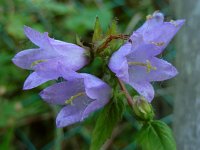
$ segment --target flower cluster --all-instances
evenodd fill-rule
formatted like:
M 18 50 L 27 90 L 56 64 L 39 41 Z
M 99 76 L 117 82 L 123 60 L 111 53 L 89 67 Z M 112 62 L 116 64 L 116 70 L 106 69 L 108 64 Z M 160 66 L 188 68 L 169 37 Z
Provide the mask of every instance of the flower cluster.
M 112 85 L 103 78 L 105 74 L 100 77 L 99 78 L 91 74 L 85 73 L 79 70 L 90 63 L 96 56 L 109 58 L 109 60 L 105 62 L 108 67 L 116 76 L 120 80 L 130 85 L 142 96 L 149 102 L 151 102 L 154 96 L 154 90 L 150 82 L 155 81 L 162 81 L 173 77 L 177 74 L 177 70 L 169 63 L 156 57 L 158 55 L 162 52 L 176 33 L 184 23 L 184 20 L 164 22 L 164 18 L 162 13 L 156 12 L 152 16 L 148 16 L 146 21 L 140 28 L 133 32 L 124 45 L 123 45 L 108 56 L 98 54 L 105 50 L 102 47 L 106 49 L 105 45 L 99 45 L 102 50 L 98 53 L 94 53 L 95 50 L 91 48 L 89 50 L 77 45 L 53 39 L 48 36 L 48 33 L 41 33 L 25 26 L 24 31 L 26 35 L 38 48 L 30 49 L 20 52 L 13 58 L 13 62 L 18 66 L 24 69 L 32 70 L 33 72 L 29 75 L 24 84 L 24 89 L 31 89 L 40 85 L 50 80 L 58 80 L 58 78 L 62 78 L 63 80 L 43 90 L 40 95 L 46 102 L 63 106 L 57 117 L 56 122 L 57 127 L 63 127 L 83 120 L 93 112 L 107 104 L 114 94 Z M 93 53 L 92 58 L 88 57 L 88 53 Z

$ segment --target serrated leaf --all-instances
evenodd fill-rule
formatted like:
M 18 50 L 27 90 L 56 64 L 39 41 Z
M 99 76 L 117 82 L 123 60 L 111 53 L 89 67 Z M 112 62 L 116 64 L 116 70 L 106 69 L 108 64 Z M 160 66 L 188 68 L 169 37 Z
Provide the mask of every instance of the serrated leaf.
M 100 41 L 102 37 L 102 31 L 101 26 L 99 20 L 99 19 L 97 16 L 96 19 L 95 23 L 93 36 L 92 41 L 94 43 Z
M 143 150 L 176 150 L 176 144 L 174 139 L 172 133 L 171 129 L 163 122 L 159 121 L 154 121 L 144 124 L 143 126 L 139 132 L 136 140 Z
M 102 111 L 99 116 L 98 120 L 97 120 L 95 128 L 92 135 L 92 140 L 90 148 L 90 150 L 99 150 L 106 141 L 106 140 L 110 138 L 111 135 L 114 128 L 119 120 L 121 119 L 124 108 L 124 104 L 122 100 L 121 99 L 117 99 L 117 103 L 116 101 L 111 101 Z

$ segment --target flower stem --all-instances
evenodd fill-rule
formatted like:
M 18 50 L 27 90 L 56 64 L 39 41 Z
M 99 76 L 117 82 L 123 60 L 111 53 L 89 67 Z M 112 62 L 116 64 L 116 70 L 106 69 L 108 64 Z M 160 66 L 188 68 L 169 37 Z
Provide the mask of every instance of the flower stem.
M 55 137 L 54 146 L 54 150 L 61 150 L 62 148 L 63 134 L 63 129 L 61 128 L 56 128 L 55 131 Z M 53 110 L 55 115 L 57 115 L 58 112 L 58 108 L 55 106 L 53 106 Z
M 123 82 L 118 78 L 118 81 L 122 91 L 124 92 L 128 103 L 131 107 L 134 105 L 132 98 L 126 88 Z

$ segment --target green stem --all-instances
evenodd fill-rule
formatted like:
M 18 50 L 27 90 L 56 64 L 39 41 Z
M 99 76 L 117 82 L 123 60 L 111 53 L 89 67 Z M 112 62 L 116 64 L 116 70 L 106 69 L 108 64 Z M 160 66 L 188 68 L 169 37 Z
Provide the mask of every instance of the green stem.
M 54 150 L 62 150 L 62 145 L 63 133 L 63 129 L 61 128 L 56 128 L 55 131 L 55 137 Z M 56 116 L 58 112 L 58 109 L 55 105 L 53 108 L 55 116 Z

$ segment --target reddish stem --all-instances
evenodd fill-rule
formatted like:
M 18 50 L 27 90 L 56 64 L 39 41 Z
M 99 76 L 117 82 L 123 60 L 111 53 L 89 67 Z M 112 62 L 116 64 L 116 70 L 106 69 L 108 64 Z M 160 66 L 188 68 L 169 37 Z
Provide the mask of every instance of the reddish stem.
M 134 104 L 132 98 L 126 88 L 123 82 L 119 79 L 118 80 L 119 84 L 123 92 L 124 92 L 127 99 L 128 104 L 132 107 Z
M 127 35 L 120 34 L 118 35 L 110 35 L 106 40 L 97 50 L 97 52 L 101 51 L 103 49 L 107 48 L 109 43 L 114 39 L 122 39 L 126 40 L 130 37 Z

